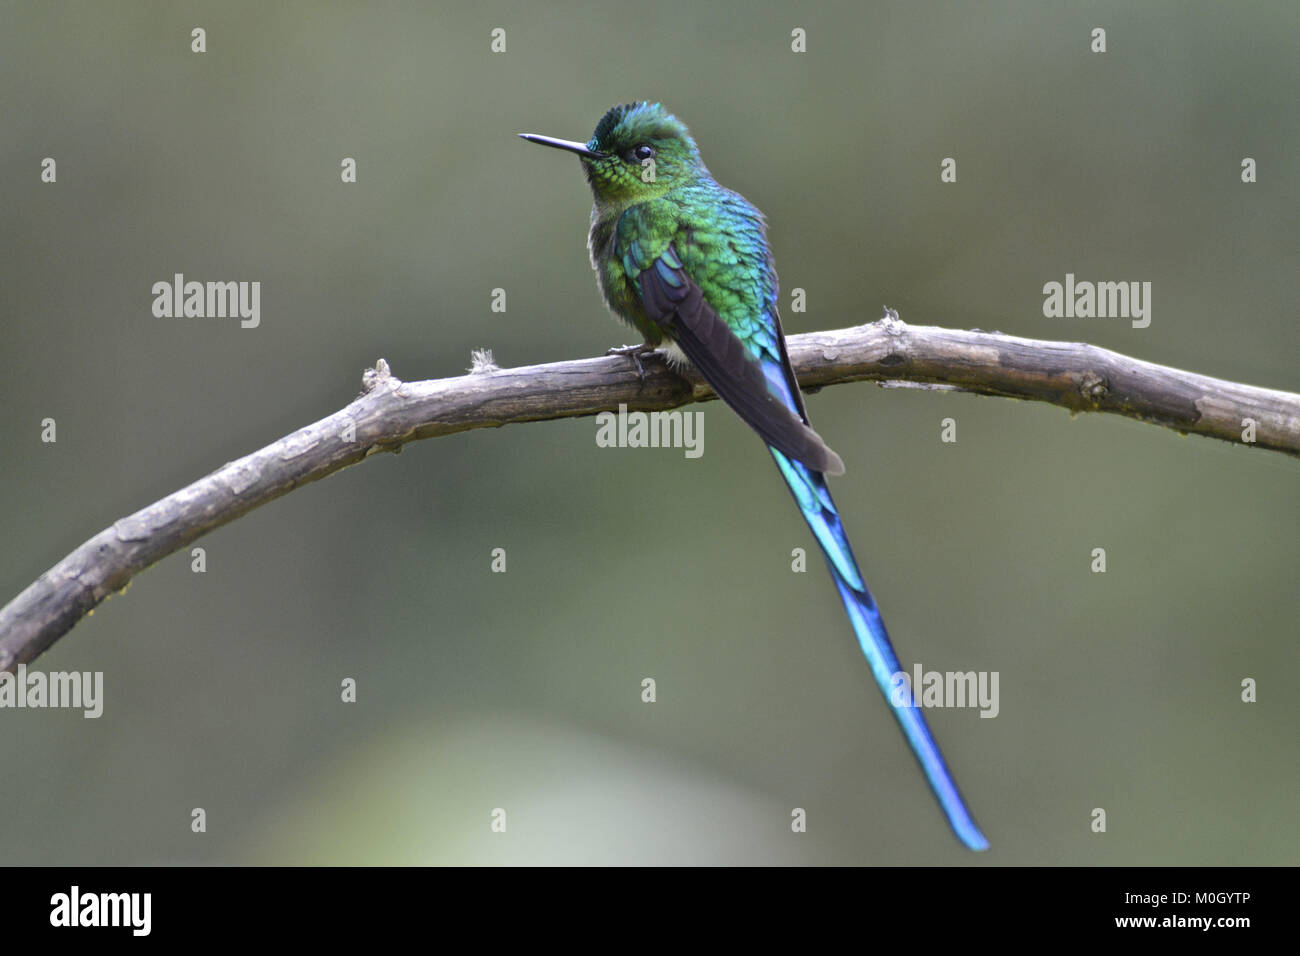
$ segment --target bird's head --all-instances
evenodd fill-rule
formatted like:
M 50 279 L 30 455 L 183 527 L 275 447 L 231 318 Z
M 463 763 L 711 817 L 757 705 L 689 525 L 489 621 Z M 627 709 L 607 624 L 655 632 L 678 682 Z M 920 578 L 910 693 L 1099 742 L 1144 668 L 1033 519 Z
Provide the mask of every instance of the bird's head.
M 613 107 L 601 118 L 590 140 L 585 144 L 532 134 L 519 134 L 529 141 L 574 152 L 579 156 L 598 205 L 622 206 L 660 196 L 677 186 L 707 172 L 700 158 L 698 148 L 684 124 L 657 103 L 637 102 Z

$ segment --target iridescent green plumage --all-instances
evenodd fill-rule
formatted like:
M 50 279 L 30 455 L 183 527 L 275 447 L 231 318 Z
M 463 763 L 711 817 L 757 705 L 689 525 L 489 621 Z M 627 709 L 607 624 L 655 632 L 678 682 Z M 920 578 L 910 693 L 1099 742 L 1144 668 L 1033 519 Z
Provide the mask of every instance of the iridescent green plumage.
M 686 356 L 714 386 L 720 396 L 770 444 L 821 472 L 842 473 L 844 464 L 806 423 L 793 374 L 788 368 L 776 305 L 777 279 L 767 247 L 763 215 L 738 194 L 719 186 L 709 173 L 686 126 L 657 104 L 636 103 L 610 109 L 585 147 L 583 166 L 595 198 L 588 247 L 603 295 L 612 310 L 639 331 L 648 347 L 667 342 Z M 769 362 L 786 387 L 774 391 L 767 379 Z M 688 288 L 699 295 L 681 301 Z M 793 407 L 784 391 L 796 396 Z
M 663 346 L 696 367 L 723 400 L 763 438 L 826 558 L 832 577 L 875 680 L 889 703 L 955 833 L 969 848 L 980 850 L 988 845 L 967 810 L 919 709 L 895 702 L 892 692 L 900 668 L 877 607 L 859 571 L 824 476 L 844 472 L 842 461 L 810 427 L 800 391 L 787 355 L 777 308 L 778 287 L 762 214 L 741 196 L 713 181 L 687 128 L 658 104 L 635 103 L 612 108 L 600 121 L 591 140 L 584 144 L 522 133 L 526 139 L 577 153 L 595 197 L 588 246 L 600 287 L 609 308 L 639 331 L 647 346 Z

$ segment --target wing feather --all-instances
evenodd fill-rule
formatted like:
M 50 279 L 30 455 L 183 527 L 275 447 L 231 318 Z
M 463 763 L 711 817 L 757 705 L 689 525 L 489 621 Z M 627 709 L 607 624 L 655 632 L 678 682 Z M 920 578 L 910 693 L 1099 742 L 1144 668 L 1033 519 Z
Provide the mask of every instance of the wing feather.
M 843 474 L 842 460 L 801 417 L 772 392 L 759 361 L 706 300 L 701 287 L 688 276 L 671 246 L 639 275 L 642 304 L 647 316 L 662 327 L 724 402 L 760 435 L 767 444 L 814 470 L 830 474 Z

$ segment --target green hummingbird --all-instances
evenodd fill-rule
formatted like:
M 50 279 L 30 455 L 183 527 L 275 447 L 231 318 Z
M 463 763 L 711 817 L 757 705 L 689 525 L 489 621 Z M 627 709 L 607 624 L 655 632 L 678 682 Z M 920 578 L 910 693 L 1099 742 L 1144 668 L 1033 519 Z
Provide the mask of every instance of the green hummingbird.
M 769 449 L 804 518 L 821 547 L 863 653 L 956 836 L 969 848 L 981 851 L 989 846 L 967 809 L 919 707 L 895 693 L 901 669 L 876 604 L 860 572 L 824 476 L 844 473 L 843 461 L 810 426 L 801 392 L 789 360 L 777 308 L 778 283 L 762 213 L 741 196 L 715 182 L 686 126 L 657 103 L 637 102 L 609 109 L 586 144 L 532 134 L 519 134 L 526 140 L 577 154 L 594 197 L 587 249 L 607 306 L 641 334 L 644 344 L 610 351 L 631 354 L 641 372 L 640 354 L 662 347 L 673 363 L 693 365 L 725 403 L 758 433 Z

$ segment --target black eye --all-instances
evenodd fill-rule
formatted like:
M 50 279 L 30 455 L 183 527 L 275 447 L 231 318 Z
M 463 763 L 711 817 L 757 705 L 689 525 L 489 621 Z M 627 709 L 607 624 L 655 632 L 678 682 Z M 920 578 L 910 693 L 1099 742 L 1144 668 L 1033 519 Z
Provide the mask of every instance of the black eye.
M 655 149 L 651 146 L 647 144 L 643 144 L 634 148 L 631 153 L 632 157 L 638 162 L 642 162 L 655 156 Z

